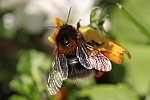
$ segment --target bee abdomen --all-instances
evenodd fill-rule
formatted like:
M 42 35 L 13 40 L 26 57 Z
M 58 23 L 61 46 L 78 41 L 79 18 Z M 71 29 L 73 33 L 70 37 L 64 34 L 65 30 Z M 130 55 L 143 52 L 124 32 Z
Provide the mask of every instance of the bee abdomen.
M 75 82 L 79 81 L 83 81 L 88 79 L 89 78 L 94 77 L 94 75 L 95 71 L 90 69 L 87 69 L 81 65 L 77 57 L 72 57 L 74 58 L 69 58 L 68 61 L 68 70 L 69 68 L 68 73 L 68 79 Z

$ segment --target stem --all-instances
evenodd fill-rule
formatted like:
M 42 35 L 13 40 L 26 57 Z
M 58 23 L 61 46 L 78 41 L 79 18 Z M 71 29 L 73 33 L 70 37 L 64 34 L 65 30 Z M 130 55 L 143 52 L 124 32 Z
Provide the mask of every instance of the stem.
M 116 5 L 128 18 L 139 30 L 140 31 L 149 39 L 150 39 L 150 35 L 149 31 L 136 20 L 135 19 L 135 18 L 131 16 L 131 14 L 126 11 L 128 10 L 125 10 L 121 4 L 117 3 L 116 4 Z

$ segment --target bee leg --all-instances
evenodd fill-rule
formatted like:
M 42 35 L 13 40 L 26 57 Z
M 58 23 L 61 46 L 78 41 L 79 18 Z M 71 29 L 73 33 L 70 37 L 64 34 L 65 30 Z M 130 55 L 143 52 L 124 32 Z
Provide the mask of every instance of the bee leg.
M 101 44 L 93 40 L 88 41 L 90 42 L 86 42 L 90 45 L 93 46 L 100 46 L 104 44 L 104 42 L 101 43 Z

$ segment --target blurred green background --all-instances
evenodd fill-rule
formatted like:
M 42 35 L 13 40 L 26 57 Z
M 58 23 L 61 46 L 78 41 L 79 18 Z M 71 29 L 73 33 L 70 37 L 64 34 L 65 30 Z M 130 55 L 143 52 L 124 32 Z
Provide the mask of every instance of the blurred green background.
M 132 22 L 123 12 L 113 5 L 115 2 L 119 2 L 138 22 L 150 32 L 150 17 L 150 1 L 146 0 L 84 0 L 80 0 L 80 2 L 76 0 L 57 0 L 24 0 L 20 1 L 16 0 L 0 0 L 0 100 L 67 100 L 132 100 L 150 100 L 150 43 L 149 38 L 142 32 Z M 96 6 L 101 7 L 106 7 L 110 6 L 107 13 L 109 16 L 108 22 L 106 25 L 106 30 L 108 31 L 108 35 L 118 43 L 127 49 L 131 54 L 132 58 L 129 60 L 125 54 L 124 64 L 120 65 L 113 64 L 113 69 L 110 73 L 106 73 L 101 77 L 97 79 L 93 79 L 91 83 L 88 85 L 83 84 L 75 85 L 66 81 L 64 82 L 62 92 L 63 96 L 59 95 L 55 96 L 51 96 L 48 92 L 47 87 L 47 79 L 53 56 L 54 45 L 49 42 L 47 38 L 52 33 L 54 29 L 45 27 L 47 25 L 55 25 L 51 20 L 53 18 L 58 17 L 64 20 L 68 19 L 67 18 L 68 12 L 70 6 L 72 6 L 72 10 L 69 22 L 75 26 L 77 21 L 82 18 L 81 25 L 85 25 L 89 24 L 89 18 L 91 10 Z

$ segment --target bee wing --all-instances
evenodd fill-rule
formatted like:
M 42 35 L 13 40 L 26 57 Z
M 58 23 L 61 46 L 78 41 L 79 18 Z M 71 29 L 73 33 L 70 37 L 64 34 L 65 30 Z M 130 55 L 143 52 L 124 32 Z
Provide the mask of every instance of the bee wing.
M 64 54 L 59 54 L 59 61 L 58 59 L 59 63 L 59 66 L 63 80 L 67 79 L 68 75 L 68 68 L 67 59 Z
M 68 68 L 67 61 L 66 57 L 62 54 L 58 54 L 57 51 L 54 59 L 55 60 L 53 60 L 51 68 L 48 79 L 48 83 L 47 86 L 48 84 L 48 89 L 51 95 L 54 95 L 58 92 L 62 85 L 63 81 L 63 80 L 67 79 L 68 73 Z
M 110 60 L 104 55 L 99 51 L 93 47 L 89 45 L 88 44 L 81 41 L 80 43 L 79 41 L 79 44 L 77 48 L 76 54 L 79 60 L 79 61 L 85 68 L 90 69 L 94 68 L 95 69 L 101 71 L 110 71 L 112 68 Z

